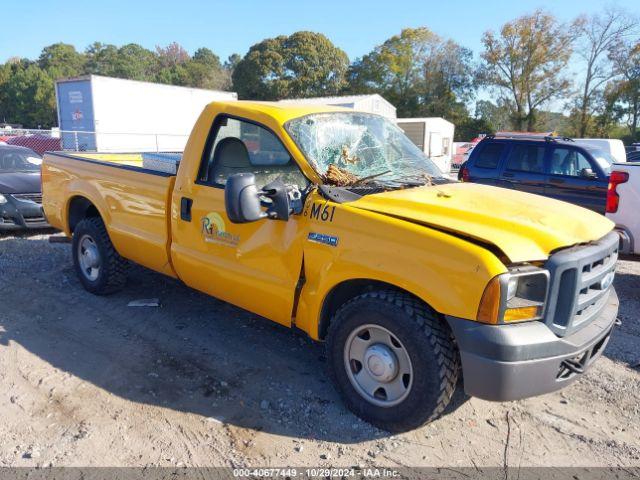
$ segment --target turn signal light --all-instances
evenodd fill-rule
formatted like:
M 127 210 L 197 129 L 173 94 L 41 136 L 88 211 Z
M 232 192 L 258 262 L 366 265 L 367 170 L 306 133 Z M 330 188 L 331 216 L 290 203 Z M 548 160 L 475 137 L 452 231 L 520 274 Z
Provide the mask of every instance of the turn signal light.
M 540 307 L 536 306 L 526 306 L 528 307 L 509 308 L 505 310 L 503 321 L 506 323 L 519 321 L 524 320 L 529 320 L 540 316 Z
M 484 290 L 477 314 L 477 320 L 480 322 L 494 324 L 498 323 L 498 318 L 501 300 L 501 289 L 499 276 L 495 276 L 489 283 Z

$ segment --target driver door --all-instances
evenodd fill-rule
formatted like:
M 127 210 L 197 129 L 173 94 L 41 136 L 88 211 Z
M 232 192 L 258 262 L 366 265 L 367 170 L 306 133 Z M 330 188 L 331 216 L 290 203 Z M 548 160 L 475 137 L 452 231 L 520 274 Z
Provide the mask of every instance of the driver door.
M 258 189 L 280 177 L 285 183 L 297 185 L 302 190 L 308 183 L 297 165 L 276 135 L 264 127 L 248 121 L 220 115 L 216 120 L 204 153 L 198 176 L 188 197 L 184 197 L 180 192 L 174 192 L 173 205 L 180 205 L 179 218 L 174 222 L 172 256 L 174 267 L 180 278 L 188 285 L 223 300 L 288 326 L 291 322 L 295 291 L 301 273 L 303 249 L 303 217 L 295 216 L 286 221 L 264 219 L 252 223 L 234 224 L 229 221 L 225 211 L 224 188 L 227 178 L 236 173 L 251 172 L 255 174 Z

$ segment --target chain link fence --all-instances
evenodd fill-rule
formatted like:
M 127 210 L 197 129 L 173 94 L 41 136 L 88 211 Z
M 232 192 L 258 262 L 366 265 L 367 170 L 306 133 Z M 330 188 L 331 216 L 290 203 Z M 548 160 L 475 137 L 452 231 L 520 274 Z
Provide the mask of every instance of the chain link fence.
M 179 152 L 183 151 L 189 136 L 184 134 L 124 133 L 81 131 L 64 131 L 56 128 L 48 130 L 36 129 L 8 128 L 0 128 L 0 141 L 7 144 L 28 147 L 41 154 L 45 151 L 96 152 Z

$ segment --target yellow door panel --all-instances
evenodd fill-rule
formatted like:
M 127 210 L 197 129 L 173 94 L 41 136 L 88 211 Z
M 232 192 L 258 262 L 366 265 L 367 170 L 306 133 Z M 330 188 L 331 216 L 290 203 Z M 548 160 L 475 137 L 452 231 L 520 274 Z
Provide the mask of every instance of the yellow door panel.
M 193 202 L 190 222 L 181 220 L 178 212 L 173 233 L 172 254 L 173 265 L 180 278 L 192 287 L 285 325 L 290 326 L 295 290 L 302 266 L 302 234 L 299 221 L 293 218 L 288 221 L 264 220 L 247 224 L 232 224 L 226 216 L 224 202 L 224 190 L 216 187 L 195 184 L 192 188 L 191 198 Z M 179 205 L 181 200 L 178 194 L 174 200 L 174 205 Z

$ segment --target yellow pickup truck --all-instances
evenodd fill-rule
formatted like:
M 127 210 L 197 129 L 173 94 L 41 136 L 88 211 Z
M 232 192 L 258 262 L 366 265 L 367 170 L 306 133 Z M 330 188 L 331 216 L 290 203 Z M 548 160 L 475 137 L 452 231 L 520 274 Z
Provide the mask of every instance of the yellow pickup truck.
M 326 342 L 329 374 L 347 406 L 360 417 L 388 431 L 406 431 L 438 417 L 448 404 L 461 375 L 466 394 L 494 401 L 514 400 L 557 390 L 576 380 L 601 355 L 616 322 L 618 301 L 612 285 L 619 243 L 610 220 L 583 208 L 526 193 L 450 180 L 390 121 L 379 116 L 339 108 L 251 102 L 210 103 L 200 115 L 174 173 L 146 167 L 141 154 L 45 153 L 42 172 L 44 207 L 49 222 L 72 237 L 72 256 L 80 281 L 89 292 L 102 295 L 124 288 L 129 261 L 178 279 L 196 289 Z

